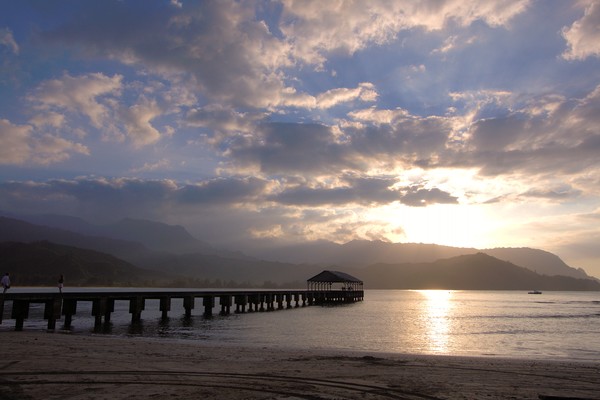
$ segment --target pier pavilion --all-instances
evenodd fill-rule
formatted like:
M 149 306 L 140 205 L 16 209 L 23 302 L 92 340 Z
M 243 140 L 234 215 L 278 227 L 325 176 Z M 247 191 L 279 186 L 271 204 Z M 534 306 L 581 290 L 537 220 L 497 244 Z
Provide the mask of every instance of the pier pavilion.
M 318 274 L 307 280 L 307 290 L 314 295 L 315 302 L 318 304 L 362 301 L 364 297 L 363 281 L 353 276 L 343 272 L 337 271 L 326 270 Z

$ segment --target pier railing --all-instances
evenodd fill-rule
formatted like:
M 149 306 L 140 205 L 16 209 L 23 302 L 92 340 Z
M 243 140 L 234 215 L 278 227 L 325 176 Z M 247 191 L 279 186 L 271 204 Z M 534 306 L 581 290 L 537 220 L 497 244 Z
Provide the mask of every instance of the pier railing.
M 324 291 L 304 290 L 257 290 L 239 291 L 235 290 L 203 291 L 145 290 L 132 289 L 125 291 L 72 291 L 61 293 L 10 293 L 0 294 L 0 325 L 3 317 L 5 304 L 12 302 L 10 318 L 15 320 L 15 330 L 19 331 L 23 329 L 24 322 L 29 316 L 29 308 L 32 303 L 44 304 L 44 317 L 48 322 L 48 330 L 55 330 L 57 321 L 64 317 L 64 329 L 70 329 L 72 322 L 72 318 L 77 312 L 77 304 L 83 302 L 92 302 L 91 312 L 95 322 L 95 328 L 99 329 L 103 323 L 110 322 L 111 315 L 115 310 L 115 301 L 128 301 L 132 322 L 140 321 L 147 299 L 158 299 L 162 318 L 167 318 L 170 311 L 172 299 L 182 299 L 186 317 L 191 317 L 197 301 L 202 298 L 203 316 L 210 318 L 218 301 L 221 315 L 229 315 L 233 307 L 235 313 L 270 311 L 317 305 L 362 301 L 364 297 L 363 291 L 335 290 Z

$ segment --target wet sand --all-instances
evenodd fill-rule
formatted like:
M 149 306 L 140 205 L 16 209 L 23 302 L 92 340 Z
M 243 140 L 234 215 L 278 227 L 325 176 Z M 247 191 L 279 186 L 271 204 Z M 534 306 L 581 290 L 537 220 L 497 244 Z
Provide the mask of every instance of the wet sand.
M 166 339 L 126 338 L 103 336 L 83 336 L 64 333 L 26 332 L 0 332 L 2 355 L 0 362 L 0 399 L 299 399 L 514 399 L 565 398 L 600 399 L 600 362 L 577 362 L 409 355 L 263 348 L 257 347 L 239 347 L 202 342 L 186 343 Z

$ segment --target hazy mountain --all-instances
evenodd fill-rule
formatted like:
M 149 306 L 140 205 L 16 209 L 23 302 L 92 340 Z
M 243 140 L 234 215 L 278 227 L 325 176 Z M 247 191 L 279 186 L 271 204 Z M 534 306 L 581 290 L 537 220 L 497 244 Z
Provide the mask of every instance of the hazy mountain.
M 512 263 L 526 268 L 542 275 L 555 276 L 555 275 L 566 276 L 582 279 L 587 279 L 592 278 L 584 270 L 572 268 L 565 263 L 557 256 L 549 252 L 537 249 L 525 248 L 496 248 L 481 250 L 485 253 L 501 260 L 506 260 Z
M 438 259 L 451 257 L 463 254 L 475 253 L 479 250 L 471 248 L 460 248 L 428 244 L 410 243 L 392 243 L 380 241 L 355 240 L 344 244 L 340 244 L 323 240 L 288 245 L 271 247 L 265 247 L 255 251 L 249 250 L 245 252 L 258 258 L 276 261 L 298 263 L 321 264 L 325 265 L 332 264 L 343 265 L 353 267 L 363 267 L 373 263 L 424 262 L 434 261 Z
M 374 264 L 360 271 L 362 279 L 367 287 L 383 289 L 454 289 L 477 290 L 529 290 L 533 289 L 548 290 L 600 290 L 600 283 L 590 279 L 578 279 L 570 277 L 540 275 L 529 270 L 498 259 L 483 253 L 478 253 L 439 260 L 430 263 Z
M 315 242 L 271 250 L 262 254 L 272 257 L 269 261 L 238 256 L 230 257 L 224 252 L 214 252 L 212 247 L 203 246 L 193 238 L 184 228 L 139 220 L 124 220 L 119 223 L 102 227 L 109 234 L 123 238 L 143 237 L 145 243 L 163 248 L 193 248 L 200 244 L 200 251 L 184 253 L 159 251 L 137 242 L 99 236 L 84 235 L 66 230 L 37 225 L 9 218 L 0 217 L 0 241 L 25 242 L 45 241 L 112 254 L 136 266 L 167 274 L 175 274 L 196 279 L 217 279 L 225 281 L 247 282 L 254 285 L 269 281 L 276 283 L 296 282 L 301 288 L 306 279 L 326 268 L 343 270 L 362 278 L 370 288 L 385 287 L 393 282 L 401 287 L 408 285 L 434 284 L 436 279 L 442 279 L 447 271 L 434 268 L 436 263 L 461 256 L 476 255 L 482 264 L 479 269 L 471 271 L 463 270 L 472 264 L 456 267 L 453 273 L 463 285 L 473 281 L 485 286 L 487 277 L 478 276 L 489 267 L 489 259 L 483 259 L 476 249 L 451 247 L 426 244 L 395 244 L 378 241 L 353 241 L 342 245 L 324 241 Z M 557 275 L 574 278 L 589 278 L 583 271 L 571 268 L 553 254 L 540 250 L 523 248 L 515 249 L 485 249 L 495 265 L 496 280 L 505 289 L 513 288 L 512 279 L 521 279 L 518 289 L 551 287 L 553 281 L 547 281 L 548 276 Z M 97 228 L 78 219 L 52 217 L 55 223 L 90 232 L 98 232 Z M 395 279 L 396 270 L 389 265 L 404 265 L 403 274 L 418 268 L 429 271 L 418 279 L 413 275 L 402 275 L 402 279 Z M 514 273 L 514 267 L 526 267 L 533 276 Z M 579 287 L 571 281 L 558 281 L 563 289 Z M 453 287 L 458 283 L 447 277 L 446 283 Z M 427 277 L 431 274 L 440 274 L 435 277 Z M 501 268 L 495 261 L 503 263 Z
M 56 228 L 90 236 L 99 236 L 108 238 L 140 243 L 152 250 L 176 253 L 201 252 L 207 254 L 223 254 L 225 253 L 214 248 L 209 244 L 194 238 L 183 226 L 171 225 L 159 222 L 138 219 L 126 218 L 115 223 L 103 225 L 96 225 L 89 223 L 82 219 L 70 216 L 50 214 L 35 214 L 31 215 L 13 215 L 12 218 L 38 225 Z
M 392 243 L 377 241 L 355 240 L 345 244 L 341 244 L 325 241 L 308 242 L 300 244 L 262 250 L 253 254 L 262 259 L 284 262 L 317 264 L 326 265 L 333 264 L 357 268 L 376 263 L 386 263 L 390 264 L 430 262 L 468 254 L 474 254 L 482 252 L 525 268 L 543 275 L 559 275 L 585 279 L 590 277 L 583 270 L 570 267 L 554 254 L 541 250 L 525 248 L 504 248 L 480 250 L 473 248 L 461 248 L 431 244 L 411 243 Z
M 81 286 L 122 286 L 143 285 L 165 281 L 165 275 L 153 271 L 145 270 L 105 253 L 42 241 L 42 242 L 23 243 L 9 242 L 0 243 L 0 257 L 3 269 L 10 272 L 13 286 L 39 285 L 46 286 L 55 286 L 59 274 L 65 274 L 66 285 Z
M 10 218 L 0 217 L 0 242 L 20 242 L 27 243 L 45 241 L 76 248 L 92 250 L 110 254 L 125 260 L 130 264 L 160 273 L 183 275 L 196 279 L 217 279 L 226 281 L 247 282 L 253 284 L 262 284 L 267 280 L 278 284 L 296 281 L 303 287 L 305 280 L 320 271 L 318 266 L 297 266 L 292 264 L 254 260 L 246 257 L 224 257 L 216 254 L 192 253 L 180 254 L 165 252 L 154 251 L 136 242 L 80 234 L 61 229 L 37 225 Z M 142 226 L 163 228 L 162 224 L 154 225 L 145 225 L 134 222 L 134 226 L 138 227 Z
M 89 236 L 66 230 L 33 224 L 12 218 L 0 217 L 0 242 L 23 242 L 50 241 L 54 243 L 94 250 L 111 254 L 121 258 L 133 259 L 150 253 L 150 250 L 140 243 L 129 241 L 120 240 L 97 236 Z

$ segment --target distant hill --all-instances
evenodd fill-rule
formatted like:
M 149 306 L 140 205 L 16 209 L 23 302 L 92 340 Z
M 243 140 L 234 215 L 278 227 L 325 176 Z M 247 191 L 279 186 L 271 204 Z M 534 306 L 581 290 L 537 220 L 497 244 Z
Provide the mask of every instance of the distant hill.
M 81 248 L 94 250 L 114 255 L 120 258 L 131 259 L 136 259 L 139 257 L 146 257 L 152 252 L 142 244 L 136 242 L 113 239 L 99 236 L 95 236 L 83 235 L 72 231 L 34 224 L 12 218 L 0 217 L 0 242 L 25 242 L 50 241 L 54 243 Z
M 343 270 L 364 280 L 368 288 L 417 288 L 439 284 L 443 287 L 521 289 L 589 290 L 589 282 L 596 283 L 582 271 L 569 267 L 557 256 L 541 250 L 524 248 L 488 249 L 480 252 L 475 249 L 422 244 L 395 244 L 377 241 L 353 241 L 342 245 L 324 241 L 262 251 L 266 259 L 248 257 L 238 253 L 216 251 L 199 243 L 182 227 L 139 220 L 124 220 L 116 224 L 98 227 L 75 218 L 62 218 L 55 216 L 45 216 L 45 223 L 66 226 L 89 233 L 108 232 L 112 237 L 90 235 L 53 227 L 39 225 L 12 218 L 0 217 L 0 242 L 17 242 L 28 243 L 46 241 L 73 248 L 72 253 L 84 249 L 109 254 L 132 267 L 146 269 L 137 271 L 144 280 L 153 279 L 156 273 L 199 280 L 215 280 L 260 285 L 264 283 L 304 287 L 306 279 L 325 269 Z M 145 244 L 132 240 L 138 236 L 142 236 Z M 186 247 L 194 251 L 181 253 Z M 464 263 L 449 267 L 452 262 Z M 180 251 L 164 251 L 168 248 Z M 41 251 L 38 247 L 29 250 Z
M 584 270 L 572 268 L 565 263 L 557 256 L 549 252 L 537 249 L 525 248 L 495 248 L 482 250 L 485 253 L 501 260 L 506 260 L 514 264 L 525 267 L 530 270 L 538 273 L 542 275 L 555 276 L 567 276 L 582 279 L 587 279 L 592 278 Z
M 344 244 L 322 241 L 308 242 L 294 245 L 265 249 L 252 254 L 259 258 L 273 261 L 327 265 L 332 264 L 354 268 L 360 268 L 371 264 L 380 263 L 396 264 L 401 263 L 425 263 L 457 256 L 482 252 L 528 269 L 539 274 L 552 276 L 556 275 L 567 276 L 583 279 L 591 278 L 583 270 L 570 267 L 554 254 L 541 250 L 526 248 L 503 248 L 479 250 L 474 248 L 461 248 L 431 244 L 413 243 L 392 243 L 377 241 L 356 240 Z
M 95 251 L 51 243 L 46 241 L 27 243 L 8 242 L 0 243 L 0 259 L 2 259 L 2 268 L 11 273 L 11 279 L 13 286 L 55 286 L 59 274 L 65 274 L 66 285 L 79 286 L 142 286 L 165 281 L 165 275 L 154 271 L 144 270 L 111 255 Z
M 381 289 L 447 289 L 480 290 L 600 290 L 600 282 L 588 279 L 578 279 L 570 277 L 541 275 L 526 269 L 498 259 L 483 253 L 479 253 L 449 258 L 429 263 L 375 264 L 361 270 L 361 277 L 367 287 Z
M 9 216 L 11 218 L 50 228 L 56 228 L 88 236 L 102 237 L 139 243 L 152 250 L 178 253 L 201 252 L 207 254 L 223 254 L 219 251 L 209 244 L 195 238 L 182 226 L 165 224 L 158 222 L 138 219 L 126 218 L 112 224 L 98 225 L 91 224 L 80 218 L 69 216 L 50 214 L 40 214 L 38 215 L 31 215 Z
M 178 254 L 162 251 L 154 251 L 139 243 L 97 236 L 84 235 L 61 229 L 37 225 L 10 218 L 0 217 L 0 242 L 18 242 L 27 243 L 43 241 L 50 241 L 58 245 L 69 246 L 73 248 L 91 250 L 112 255 L 126 261 L 130 264 L 158 273 L 165 273 L 169 275 L 186 276 L 194 279 L 245 282 L 251 285 L 262 285 L 266 280 L 276 284 L 291 283 L 295 282 L 297 287 L 304 287 L 306 279 L 320 271 L 318 266 L 297 266 L 293 264 L 255 260 L 248 257 L 226 257 L 215 254 L 195 253 Z
M 193 237 L 183 226 L 169 225 L 162 223 L 137 219 L 126 218 L 116 223 L 98 227 L 98 233 L 105 236 L 117 239 L 140 242 L 151 249 L 176 253 L 180 253 L 199 252 L 207 254 L 213 254 L 218 253 L 212 246 Z
M 328 265 L 333 264 L 354 267 L 363 267 L 373 263 L 428 262 L 464 254 L 475 253 L 479 250 L 472 248 L 460 248 L 428 244 L 412 243 L 392 243 L 380 241 L 355 240 L 343 244 L 322 240 L 306 242 L 288 245 L 262 248 L 253 252 L 247 251 L 255 257 L 274 261 Z

